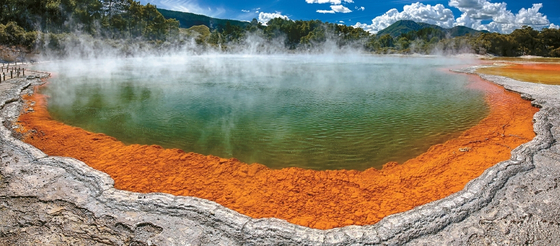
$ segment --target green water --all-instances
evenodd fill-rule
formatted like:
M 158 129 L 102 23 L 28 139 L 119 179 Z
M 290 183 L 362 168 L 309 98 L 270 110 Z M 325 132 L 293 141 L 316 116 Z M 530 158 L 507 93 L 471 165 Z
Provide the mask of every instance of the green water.
M 424 152 L 432 145 L 442 143 L 474 125 L 488 114 L 483 92 L 467 88 L 469 81 L 467 76 L 444 72 L 446 67 L 461 64 L 465 61 L 450 59 L 378 57 L 366 56 L 342 57 L 330 56 L 204 56 L 200 57 L 187 57 L 59 62 L 40 65 L 37 69 L 53 71 L 57 75 L 43 92 L 49 96 L 48 109 L 54 118 L 67 124 L 112 136 L 128 144 L 153 144 L 227 158 L 233 157 L 248 163 L 258 162 L 275 169 L 294 166 L 313 169 L 365 169 L 380 166 L 389 161 L 403 162 Z

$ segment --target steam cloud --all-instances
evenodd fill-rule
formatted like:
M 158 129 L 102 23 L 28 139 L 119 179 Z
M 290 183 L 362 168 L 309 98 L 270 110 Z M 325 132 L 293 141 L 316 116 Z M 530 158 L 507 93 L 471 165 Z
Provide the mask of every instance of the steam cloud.
M 316 116 L 323 114 L 327 120 L 332 120 L 331 111 L 320 112 L 326 102 L 341 109 L 353 105 L 350 109 L 359 111 L 377 109 L 386 112 L 396 108 L 417 114 L 417 108 L 429 108 L 428 100 L 415 101 L 402 96 L 402 92 L 411 90 L 418 94 L 427 93 L 432 97 L 450 97 L 451 94 L 437 91 L 463 86 L 465 81 L 460 79 L 443 87 L 434 88 L 429 81 L 438 72 L 433 69 L 422 69 L 422 67 L 442 66 L 470 63 L 470 59 L 422 58 L 377 57 L 356 54 L 342 55 L 306 55 L 286 54 L 265 56 L 240 54 L 233 55 L 211 54 L 192 56 L 181 54 L 170 54 L 163 56 L 153 56 L 125 58 L 104 58 L 85 60 L 78 59 L 40 64 L 37 69 L 59 72 L 58 81 L 54 81 L 47 87 L 50 98 L 49 105 L 67 109 L 80 104 L 82 110 L 64 110 L 63 114 L 76 114 L 74 118 L 82 118 L 79 114 L 97 114 L 88 110 L 100 104 L 112 114 L 98 114 L 99 118 L 106 118 L 103 132 L 128 143 L 157 144 L 167 147 L 177 147 L 167 139 L 175 139 L 173 129 L 193 128 L 186 134 L 195 134 L 196 142 L 186 143 L 185 151 L 196 151 L 200 148 L 212 149 L 212 145 L 221 146 L 219 152 L 222 157 L 237 157 L 236 146 L 244 144 L 238 128 L 248 126 L 253 121 L 265 119 L 269 124 L 270 131 L 259 131 L 265 139 L 263 144 L 278 141 L 297 141 L 297 127 L 291 130 L 290 125 L 299 124 L 282 116 L 284 110 L 295 111 L 304 109 L 299 120 L 307 127 L 315 127 L 320 134 L 323 126 L 313 125 Z M 178 116 L 187 113 L 197 112 L 211 120 L 203 123 L 186 122 Z M 158 117 L 144 117 L 137 113 L 145 109 L 145 103 L 161 106 L 154 109 Z M 453 112 L 464 116 L 473 102 L 464 99 Z M 344 134 L 353 123 L 350 122 L 332 134 Z M 448 112 L 450 107 L 448 99 L 437 100 Z M 281 107 L 273 108 L 268 102 L 281 100 Z M 364 108 L 363 93 L 368 90 L 368 106 Z M 152 129 L 166 125 L 170 131 L 156 131 Z M 312 112 L 308 112 L 300 105 L 311 105 Z M 459 121 L 462 116 L 449 116 L 450 120 Z M 393 119 L 390 114 L 386 117 L 379 117 L 380 121 Z M 156 133 L 161 142 L 152 142 Z M 327 145 L 329 141 L 320 138 L 319 142 Z M 130 129 L 133 124 L 139 125 L 136 131 Z M 384 101 L 376 102 L 381 98 L 389 99 L 391 103 Z M 214 114 L 204 113 L 209 109 L 213 109 Z M 93 125 L 88 130 L 99 132 Z M 400 136 L 404 133 L 397 131 L 392 133 Z M 123 135 L 135 136 L 129 140 Z M 422 117 L 427 121 L 434 117 Z M 316 154 L 308 158 L 319 158 Z M 411 123 L 416 127 L 421 123 Z M 367 125 L 368 129 L 376 126 Z M 451 97 L 461 97 L 455 94 Z M 478 103 L 478 107 L 485 105 Z

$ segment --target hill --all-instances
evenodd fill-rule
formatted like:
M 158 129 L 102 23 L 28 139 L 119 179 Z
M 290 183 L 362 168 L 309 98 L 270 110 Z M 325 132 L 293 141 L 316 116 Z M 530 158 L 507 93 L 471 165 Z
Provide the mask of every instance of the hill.
M 235 20 L 222 19 L 214 18 L 202 15 L 184 12 L 174 11 L 162 9 L 157 10 L 167 19 L 176 19 L 179 23 L 179 28 L 188 28 L 199 25 L 204 25 L 208 27 L 212 30 L 223 30 L 229 21 L 232 26 L 238 26 L 244 28 L 251 23 L 247 22 Z
M 401 35 L 401 34 L 405 34 L 411 31 L 417 31 L 421 30 L 425 28 L 431 28 L 440 30 L 450 34 L 451 37 L 463 36 L 467 34 L 471 34 L 471 35 L 483 33 L 487 33 L 487 31 L 480 31 L 470 28 L 462 26 L 457 26 L 449 29 L 440 27 L 440 26 L 424 23 L 419 23 L 409 20 L 401 20 L 396 22 L 388 27 L 378 32 L 376 36 L 382 36 L 388 34 L 393 37 L 397 37 Z
M 400 36 L 401 34 L 410 32 L 411 31 L 418 31 L 425 28 L 433 28 L 443 30 L 443 28 L 436 25 L 426 24 L 428 23 L 419 23 L 409 20 L 401 20 L 394 23 L 388 27 L 382 30 L 377 33 L 377 36 L 382 36 L 386 34 L 388 34 L 394 37 Z
M 463 36 L 468 34 L 472 35 L 484 33 L 490 33 L 487 31 L 481 31 L 470 28 L 463 26 L 456 26 L 450 29 L 446 29 L 451 35 L 453 37 Z

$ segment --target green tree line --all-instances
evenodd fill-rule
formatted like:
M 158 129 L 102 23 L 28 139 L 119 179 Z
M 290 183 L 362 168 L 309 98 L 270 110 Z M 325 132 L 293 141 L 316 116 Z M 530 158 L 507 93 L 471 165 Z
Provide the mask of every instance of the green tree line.
M 360 28 L 336 24 L 314 20 L 305 21 L 299 20 L 296 21 L 279 18 L 274 18 L 264 25 L 260 23 L 255 19 L 252 20 L 251 24 L 244 28 L 227 23 L 223 30 L 213 30 L 204 43 L 213 46 L 219 46 L 226 47 L 230 45 L 242 44 L 248 36 L 258 36 L 267 41 L 283 40 L 284 48 L 290 50 L 312 48 L 323 44 L 329 40 L 334 42 L 338 47 L 351 46 L 362 46 L 372 35 Z
M 441 29 L 428 27 L 415 31 L 407 32 L 396 37 L 386 34 L 379 36 L 369 33 L 360 28 L 324 22 L 319 20 L 297 21 L 276 18 L 263 25 L 254 19 L 245 29 L 238 26 L 228 25 L 222 30 L 207 31 L 196 40 L 199 45 L 219 46 L 226 50 L 230 46 L 242 45 L 247 36 L 256 35 L 270 42 L 276 39 L 283 40 L 285 48 L 289 50 L 304 49 L 319 46 L 328 41 L 332 41 L 340 47 L 349 46 L 371 52 L 383 54 L 390 53 L 418 53 L 422 54 L 439 53 L 462 53 L 467 52 L 479 54 L 489 54 L 499 56 L 513 56 L 530 55 L 550 57 L 560 57 L 560 30 L 544 28 L 541 32 L 530 27 L 525 27 L 516 30 L 510 34 L 484 33 L 474 35 L 468 34 L 457 37 L 451 37 L 449 33 Z
M 510 34 L 486 33 L 472 39 L 471 44 L 475 52 L 479 54 L 491 54 L 499 56 L 515 56 L 530 55 L 552 57 L 560 57 L 560 29 L 543 29 L 541 32 L 530 27 L 524 27 L 514 31 Z
M 140 38 L 148 40 L 162 40 L 178 32 L 178 21 L 171 19 L 165 19 L 157 10 L 155 6 L 150 4 L 144 5 L 137 1 L 131 0 L 1 0 L 0 5 L 0 43 L 10 45 L 17 45 L 32 46 L 34 41 L 33 36 L 37 37 L 38 32 L 50 34 L 57 34 L 77 32 L 89 34 L 96 37 L 117 39 L 130 38 Z
M 217 49 L 223 51 L 231 51 L 252 45 L 256 39 L 262 48 L 275 45 L 285 50 L 302 51 L 311 50 L 328 45 L 344 48 L 352 48 L 374 53 L 413 53 L 428 54 L 436 52 L 450 53 L 467 52 L 505 56 L 532 55 L 554 57 L 560 57 L 560 30 L 552 29 L 535 30 L 530 27 L 524 27 L 509 34 L 487 33 L 451 37 L 449 33 L 437 28 L 430 27 L 405 33 L 395 37 L 388 34 L 378 35 L 371 34 L 360 28 L 315 20 L 306 21 L 277 18 L 263 24 L 254 19 L 244 27 L 227 23 L 224 28 L 212 30 L 205 26 L 195 26 L 188 29 L 181 29 L 176 19 L 165 19 L 153 4 L 143 5 L 133 0 L 1 0 L 0 5 L 0 45 L 17 45 L 31 49 L 36 48 L 63 49 L 65 37 L 80 33 L 107 40 L 136 40 L 170 44 L 176 47 L 194 44 L 198 50 Z
M 529 55 L 549 57 L 560 57 L 560 30 L 546 28 L 540 31 L 534 29 L 530 27 L 526 26 L 512 32 L 511 34 L 488 33 L 482 33 L 475 35 L 465 34 L 467 35 L 456 37 L 450 37 L 448 33 L 436 28 L 426 28 L 416 31 L 411 31 L 394 38 L 387 34 L 371 39 L 368 45 L 371 51 L 382 53 L 430 53 L 435 51 L 439 52 L 448 53 L 468 52 L 485 55 L 488 54 L 498 56 L 518 56 Z

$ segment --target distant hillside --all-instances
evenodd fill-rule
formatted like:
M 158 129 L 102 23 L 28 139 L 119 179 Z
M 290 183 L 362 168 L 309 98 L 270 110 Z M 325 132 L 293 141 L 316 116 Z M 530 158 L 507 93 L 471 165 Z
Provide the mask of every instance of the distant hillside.
M 212 30 L 221 30 L 226 27 L 227 22 L 234 26 L 239 26 L 243 28 L 250 24 L 249 22 L 246 22 L 235 20 L 219 19 L 197 14 L 175 11 L 160 9 L 157 10 L 167 19 L 171 18 L 175 19 L 179 21 L 179 27 L 184 28 L 188 28 L 199 25 L 204 25 L 208 27 Z
M 401 34 L 410 32 L 411 31 L 416 31 L 421 30 L 421 29 L 430 27 L 438 29 L 443 30 L 443 28 L 438 26 L 425 23 L 418 23 L 413 21 L 407 20 L 401 20 L 396 22 L 388 27 L 382 30 L 377 33 L 377 36 L 382 36 L 386 34 L 388 34 L 394 37 L 400 36 Z
M 463 36 L 468 34 L 473 35 L 483 33 L 490 33 L 487 31 L 482 31 L 474 30 L 474 29 L 463 26 L 456 26 L 450 29 L 446 29 L 451 35 L 453 37 Z
M 425 28 L 432 28 L 441 30 L 449 33 L 453 37 L 463 36 L 467 34 L 472 34 L 487 33 L 487 31 L 480 31 L 470 28 L 462 26 L 459 26 L 448 29 L 435 25 L 424 23 L 419 23 L 409 20 L 401 20 L 396 22 L 390 26 L 378 32 L 376 36 L 382 36 L 388 34 L 393 37 L 397 37 L 403 34 L 407 33 L 411 31 L 418 31 Z

